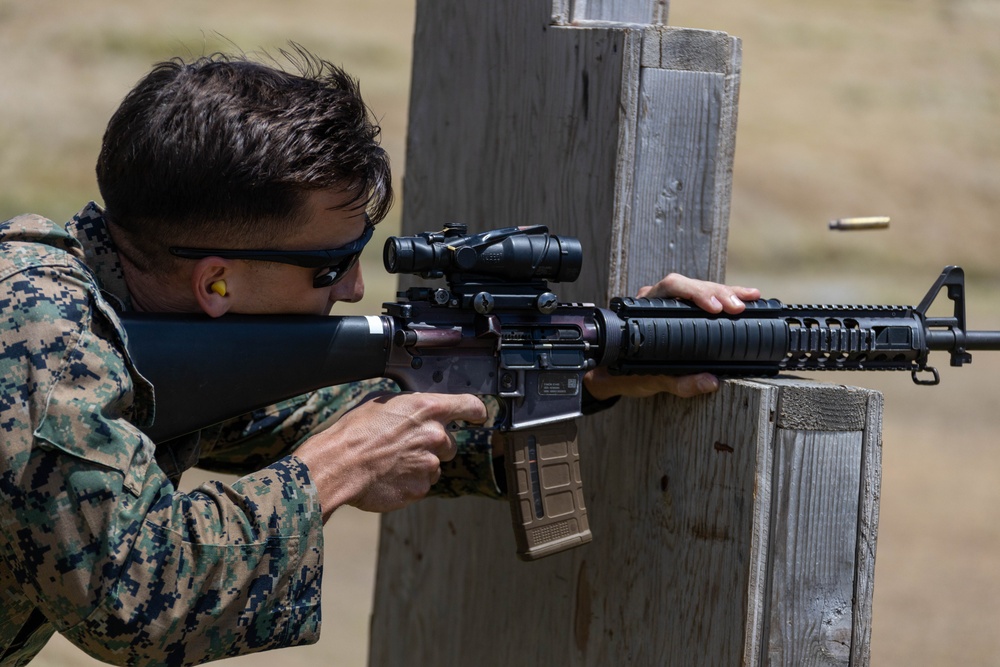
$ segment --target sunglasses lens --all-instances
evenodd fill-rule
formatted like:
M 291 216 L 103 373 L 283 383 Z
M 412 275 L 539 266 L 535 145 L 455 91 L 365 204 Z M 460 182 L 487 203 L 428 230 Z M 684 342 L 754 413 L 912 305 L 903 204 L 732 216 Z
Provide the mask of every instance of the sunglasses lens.
M 360 253 L 356 253 L 345 258 L 336 265 L 324 268 L 320 274 L 314 277 L 313 284 L 314 288 L 322 288 L 331 286 L 339 281 L 349 273 L 356 263 L 359 257 Z

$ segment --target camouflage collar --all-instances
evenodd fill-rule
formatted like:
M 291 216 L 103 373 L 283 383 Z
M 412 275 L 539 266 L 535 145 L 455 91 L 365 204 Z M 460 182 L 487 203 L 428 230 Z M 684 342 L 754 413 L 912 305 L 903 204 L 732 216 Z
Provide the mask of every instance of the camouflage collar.
M 103 295 L 119 313 L 132 310 L 132 302 L 118 254 L 107 227 L 103 209 L 96 203 L 91 201 L 66 224 L 67 231 L 77 239 L 83 248 L 85 262 L 95 275 Z

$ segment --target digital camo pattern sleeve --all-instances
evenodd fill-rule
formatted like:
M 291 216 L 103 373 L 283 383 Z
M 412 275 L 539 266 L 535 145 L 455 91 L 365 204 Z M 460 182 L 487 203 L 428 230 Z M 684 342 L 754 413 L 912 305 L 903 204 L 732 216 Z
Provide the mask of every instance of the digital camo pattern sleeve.
M 3 664 L 21 664 L 37 652 L 54 628 L 96 658 L 118 664 L 192 664 L 237 654 L 313 642 L 318 638 L 322 547 L 321 512 L 306 467 L 292 456 L 228 485 L 209 484 L 189 494 L 177 493 L 153 459 L 153 445 L 129 421 L 141 421 L 146 387 L 132 375 L 115 317 L 100 298 L 88 272 L 63 250 L 39 251 L 37 243 L 11 243 L 11 222 L 0 228 L 0 406 L 0 618 L 0 654 Z
M 201 454 L 198 466 L 211 471 L 239 474 L 291 453 L 310 436 L 326 428 L 373 393 L 399 390 L 391 380 L 380 379 L 329 387 L 254 412 L 202 431 Z M 496 477 L 489 429 L 459 429 L 453 433 L 459 448 L 454 460 L 442 463 L 442 477 L 431 491 L 431 495 L 452 497 L 474 495 L 496 498 L 504 497 Z M 496 415 L 497 405 L 493 397 L 483 397 L 491 415 Z

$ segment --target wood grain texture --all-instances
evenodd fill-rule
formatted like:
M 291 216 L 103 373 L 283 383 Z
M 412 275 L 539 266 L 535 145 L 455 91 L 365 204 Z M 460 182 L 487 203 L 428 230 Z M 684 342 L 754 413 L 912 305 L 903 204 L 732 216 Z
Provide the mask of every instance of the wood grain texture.
M 856 570 L 850 664 L 854 667 L 864 667 L 870 664 L 870 648 L 873 614 L 875 560 L 878 530 L 882 472 L 882 437 L 883 397 L 880 392 L 868 392 L 868 402 L 863 437 L 863 448 L 857 536 Z
M 582 458 L 595 541 L 586 547 L 529 564 L 515 560 L 506 503 L 473 500 L 424 502 L 418 512 L 399 512 L 383 529 L 370 665 L 458 665 L 474 656 L 478 664 L 641 665 L 746 665 L 744 630 L 754 600 L 762 597 L 767 524 L 768 468 L 769 411 L 758 402 L 776 403 L 776 388 L 749 383 L 728 383 L 720 394 L 691 401 L 669 398 L 629 402 L 611 419 L 589 419 L 584 426 L 592 435 Z
M 861 431 L 842 432 L 780 429 L 776 429 L 774 483 L 770 557 L 772 563 L 769 605 L 768 664 L 806 667 L 814 665 L 848 665 L 850 660 L 858 509 L 863 440 Z
M 593 494 L 592 527 L 597 537 L 586 563 L 595 581 L 606 582 L 603 599 L 593 600 L 592 636 L 602 637 L 602 645 L 589 648 L 592 659 L 582 664 L 691 665 L 738 665 L 756 657 L 747 647 L 746 630 L 757 623 L 751 618 L 763 594 L 768 524 L 770 407 L 776 402 L 777 390 L 752 383 L 727 383 L 718 395 L 687 401 L 670 397 L 628 402 L 599 421 L 600 438 L 587 453 L 587 484 Z M 616 664 L 615 655 L 627 658 Z
M 811 386 L 805 391 L 796 389 L 798 385 L 790 380 L 776 380 L 785 388 L 782 392 L 776 416 L 776 424 L 778 428 L 789 430 L 820 431 L 861 431 L 865 430 L 871 392 L 869 390 L 846 387 L 841 385 Z
M 660 252 L 637 253 L 630 256 L 630 283 L 626 289 L 629 294 L 672 271 L 704 279 L 719 279 L 710 272 L 713 210 L 716 204 L 715 160 L 718 152 L 721 108 L 723 100 L 724 76 L 716 73 L 643 68 L 641 81 L 634 217 L 628 247 L 655 248 Z M 659 169 L 643 168 L 655 164 Z
M 473 230 L 514 225 L 547 224 L 553 233 L 579 233 L 585 248 L 611 248 L 614 228 L 622 225 L 629 203 L 620 190 L 630 187 L 632 156 L 619 150 L 633 128 L 628 125 L 628 108 L 620 106 L 623 90 L 637 89 L 641 31 L 551 27 L 546 2 L 476 3 L 465 0 L 445 0 L 439 3 L 418 2 L 403 210 L 405 229 L 415 231 L 438 228 L 445 221 L 466 221 Z M 556 292 L 566 300 L 584 294 L 589 301 L 604 295 L 609 263 L 597 253 L 587 253 L 581 280 Z
M 663 25 L 649 26 L 645 31 L 642 55 L 642 63 L 644 67 L 727 74 L 731 67 L 731 55 L 734 38 L 725 32 L 684 28 Z
M 766 629 L 762 645 L 768 665 L 832 665 L 861 667 L 869 664 L 875 547 L 881 474 L 881 394 L 872 390 L 783 379 L 761 381 L 779 388 L 775 419 L 770 539 Z
M 720 32 L 655 26 L 644 31 L 638 110 L 633 214 L 629 219 L 628 247 L 647 249 L 634 255 L 629 264 L 630 280 L 618 286 L 628 295 L 673 270 L 706 280 L 723 281 L 724 277 L 740 72 L 740 40 Z
M 586 0 L 552 0 L 552 21 L 554 25 L 579 25 L 601 23 L 662 24 L 666 23 L 669 9 L 669 0 Z

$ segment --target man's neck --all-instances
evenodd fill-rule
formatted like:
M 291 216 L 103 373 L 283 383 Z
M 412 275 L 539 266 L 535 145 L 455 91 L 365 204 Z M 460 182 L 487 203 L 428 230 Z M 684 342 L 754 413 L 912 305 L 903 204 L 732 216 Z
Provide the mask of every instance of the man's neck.
M 151 275 L 139 269 L 126 257 L 122 257 L 121 261 L 127 286 L 132 299 L 134 310 L 141 312 L 201 312 L 196 301 L 190 294 L 190 287 L 186 281 L 175 276 L 165 277 Z
M 202 312 L 191 293 L 189 276 L 153 274 L 138 267 L 131 261 L 130 256 L 136 251 L 129 242 L 126 234 L 112 223 L 108 223 L 108 230 L 116 245 L 126 284 L 134 310 L 141 312 Z

